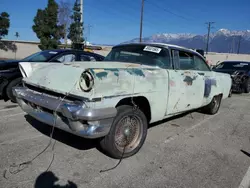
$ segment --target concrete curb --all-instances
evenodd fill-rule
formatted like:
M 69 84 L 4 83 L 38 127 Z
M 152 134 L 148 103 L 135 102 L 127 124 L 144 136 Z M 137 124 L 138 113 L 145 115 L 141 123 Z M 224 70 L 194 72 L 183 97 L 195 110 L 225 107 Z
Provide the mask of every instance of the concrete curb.
M 239 188 L 250 188 L 250 167 L 249 167 L 243 179 L 242 180 L 240 186 L 239 184 Z

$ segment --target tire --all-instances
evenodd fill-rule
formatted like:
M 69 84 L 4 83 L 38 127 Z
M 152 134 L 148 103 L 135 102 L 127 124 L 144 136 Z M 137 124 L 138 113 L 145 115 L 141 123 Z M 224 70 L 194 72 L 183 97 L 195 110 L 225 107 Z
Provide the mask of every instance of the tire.
M 230 89 L 228 97 L 230 97 L 228 98 L 232 97 L 232 89 Z
M 220 107 L 222 98 L 222 95 L 216 95 L 218 96 L 214 96 L 211 102 L 207 106 L 203 107 L 202 112 L 206 114 L 213 115 L 217 113 Z
M 132 156 L 138 152 L 144 143 L 147 135 L 148 123 L 147 119 L 144 113 L 139 109 L 133 109 L 133 107 L 128 105 L 123 105 L 118 107 L 117 108 L 117 114 L 112 124 L 109 134 L 107 135 L 101 140 L 100 145 L 101 149 L 109 156 L 116 159 L 126 158 Z M 126 130 L 123 126 L 122 128 L 122 121 L 126 119 L 125 118 L 129 118 L 127 117 L 133 117 L 134 122 L 138 124 L 134 124 L 137 126 L 137 130 L 133 129 L 131 122 L 127 125 L 123 125 L 124 126 L 131 126 L 130 128 L 126 127 Z M 119 143 L 116 139 L 119 134 L 120 134 L 120 141 Z M 127 137 L 132 136 L 131 139 Z
M 243 84 L 243 89 L 244 93 L 249 93 L 250 91 L 250 80 L 248 77 Z
M 16 103 L 16 99 L 12 91 L 13 86 L 14 87 L 22 84 L 22 76 L 21 78 L 17 78 L 13 80 L 7 85 L 6 90 L 6 94 L 9 99 L 13 102 Z

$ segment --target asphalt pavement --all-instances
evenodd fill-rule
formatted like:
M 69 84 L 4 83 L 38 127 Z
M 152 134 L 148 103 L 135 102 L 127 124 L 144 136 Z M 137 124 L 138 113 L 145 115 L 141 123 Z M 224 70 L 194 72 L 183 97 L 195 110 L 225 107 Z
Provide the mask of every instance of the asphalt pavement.
M 28 116 L 14 103 L 0 101 L 0 187 L 7 188 L 34 188 L 48 187 L 53 184 L 61 185 L 61 187 L 65 187 L 70 184 L 72 188 L 76 187 L 80 188 L 113 187 L 133 187 L 137 188 L 168 187 L 215 188 L 219 187 L 224 188 L 238 188 L 243 178 L 250 175 L 245 175 L 250 165 L 250 158 L 241 152 L 242 149 L 250 153 L 250 95 L 235 95 L 231 98 L 224 100 L 218 114 L 210 116 L 196 112 L 175 118 L 152 125 L 149 129 L 146 141 L 140 152 L 132 157 L 122 160 L 120 164 L 114 169 L 104 172 L 99 171 L 114 167 L 119 161 L 110 158 L 98 150 L 97 143 L 94 141 L 87 140 L 56 129 L 53 137 L 57 141 L 53 148 L 54 140 L 47 150 L 29 164 L 18 167 L 23 171 L 16 173 L 17 167 L 10 167 L 14 163 L 18 164 L 32 159 L 44 149 L 48 144 L 50 140 L 49 134 L 52 128 L 35 120 Z M 45 172 L 49 166 L 51 167 Z

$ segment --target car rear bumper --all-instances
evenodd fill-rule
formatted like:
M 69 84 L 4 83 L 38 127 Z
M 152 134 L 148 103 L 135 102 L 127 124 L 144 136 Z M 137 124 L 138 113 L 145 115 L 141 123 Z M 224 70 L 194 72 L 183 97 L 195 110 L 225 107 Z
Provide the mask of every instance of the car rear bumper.
M 56 97 L 34 91 L 24 87 L 13 87 L 13 92 L 17 99 L 18 103 L 23 110 L 31 116 L 40 121 L 49 125 L 54 126 L 58 128 L 82 137 L 87 138 L 95 138 L 102 137 L 108 134 L 114 118 L 117 112 L 115 108 L 92 109 L 87 107 L 84 102 L 74 102 L 60 99 Z

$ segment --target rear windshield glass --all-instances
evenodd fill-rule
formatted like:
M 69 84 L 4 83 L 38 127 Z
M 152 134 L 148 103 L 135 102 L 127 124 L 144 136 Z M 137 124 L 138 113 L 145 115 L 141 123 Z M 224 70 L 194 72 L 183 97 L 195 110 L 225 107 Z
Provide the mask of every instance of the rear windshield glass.
M 239 62 L 223 62 L 216 66 L 216 69 L 227 69 L 242 70 L 249 69 L 250 65 L 249 63 Z
M 122 62 L 137 63 L 150 66 L 155 66 L 165 68 L 171 68 L 170 58 L 169 55 L 168 50 L 158 47 L 142 45 L 127 45 L 129 46 L 124 46 L 114 47 L 109 54 L 105 57 L 104 61 L 115 61 Z
M 38 52 L 27 57 L 23 59 L 23 61 L 34 62 L 44 62 L 48 61 L 58 53 L 55 51 L 41 51 L 39 52 Z

